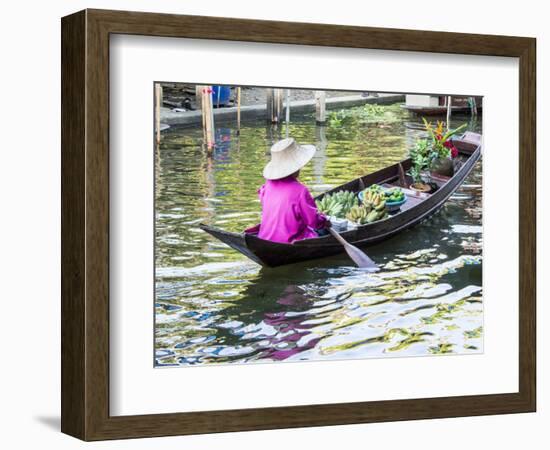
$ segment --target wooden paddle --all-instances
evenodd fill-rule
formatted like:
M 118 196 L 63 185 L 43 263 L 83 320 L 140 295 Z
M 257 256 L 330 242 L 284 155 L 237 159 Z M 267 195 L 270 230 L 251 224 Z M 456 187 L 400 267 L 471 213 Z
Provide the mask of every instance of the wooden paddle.
M 378 267 L 375 262 L 362 251 L 360 249 L 349 243 L 337 232 L 331 227 L 328 227 L 328 231 L 330 232 L 332 236 L 342 244 L 350 258 L 354 261 L 357 266 L 361 268 L 378 269 Z

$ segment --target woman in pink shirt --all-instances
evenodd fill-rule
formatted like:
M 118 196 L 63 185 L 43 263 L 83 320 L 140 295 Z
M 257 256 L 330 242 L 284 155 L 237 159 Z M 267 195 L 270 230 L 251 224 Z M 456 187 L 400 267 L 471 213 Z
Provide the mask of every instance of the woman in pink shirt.
M 318 212 L 315 202 L 307 188 L 297 180 L 301 168 L 311 160 L 316 150 L 314 145 L 298 145 L 294 139 L 288 138 L 275 143 L 271 149 L 272 160 L 264 167 L 263 175 L 267 182 L 258 191 L 262 207 L 262 219 L 259 228 L 255 227 L 246 232 L 258 232 L 258 238 L 283 243 L 291 243 L 297 240 L 312 238 L 318 236 L 316 231 L 329 226 L 330 223 L 325 216 Z

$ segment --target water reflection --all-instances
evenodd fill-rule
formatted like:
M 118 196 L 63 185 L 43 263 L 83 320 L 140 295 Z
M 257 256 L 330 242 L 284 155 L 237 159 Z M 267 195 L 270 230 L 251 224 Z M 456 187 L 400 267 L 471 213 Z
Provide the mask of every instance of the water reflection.
M 229 230 L 238 231 L 258 221 L 260 211 L 255 190 L 262 184 L 261 169 L 267 160 L 266 151 L 270 143 L 284 135 L 284 130 L 253 123 L 242 127 L 239 140 L 231 128 L 217 128 L 217 147 L 209 158 L 201 147 L 200 130 L 172 129 L 164 136 L 156 173 L 156 365 L 190 365 L 212 363 L 290 361 L 482 352 L 483 348 L 481 270 L 481 163 L 440 212 L 422 224 L 370 249 L 369 254 L 383 267 L 379 273 L 368 273 L 353 267 L 344 255 L 273 269 L 260 267 L 197 228 L 199 222 L 210 223 Z M 395 107 L 389 107 L 390 117 L 382 123 L 319 129 L 308 116 L 293 124 L 290 133 L 303 143 L 315 142 L 322 148 L 304 171 L 302 179 L 313 191 L 319 192 L 402 159 L 419 131 L 404 126 L 410 117 Z

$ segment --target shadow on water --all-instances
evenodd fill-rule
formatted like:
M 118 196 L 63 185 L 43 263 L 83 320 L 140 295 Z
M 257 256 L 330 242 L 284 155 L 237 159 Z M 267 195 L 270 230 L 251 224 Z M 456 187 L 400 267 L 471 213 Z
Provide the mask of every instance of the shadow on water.
M 282 131 L 252 123 L 243 127 L 240 140 L 235 140 L 230 129 L 218 129 L 220 143 L 211 158 L 206 158 L 200 147 L 202 138 L 197 130 L 172 129 L 164 136 L 156 178 L 156 261 L 155 342 L 157 366 L 188 365 L 211 363 L 290 361 L 443 354 L 479 353 L 483 351 L 481 268 L 481 161 L 462 186 L 436 215 L 419 225 L 384 242 L 367 248 L 367 253 L 382 267 L 378 273 L 369 273 L 353 266 L 345 254 L 272 269 L 260 267 L 197 228 L 196 223 L 205 222 L 233 231 L 241 230 L 257 222 L 260 208 L 255 191 L 262 184 L 261 169 L 267 160 L 266 150 Z M 315 193 L 402 159 L 419 132 L 405 127 L 403 112 L 397 110 L 385 126 L 350 126 L 345 129 L 325 130 L 326 141 L 312 162 L 305 168 L 302 181 Z M 316 142 L 320 132 L 307 118 L 293 124 L 292 133 L 300 142 Z

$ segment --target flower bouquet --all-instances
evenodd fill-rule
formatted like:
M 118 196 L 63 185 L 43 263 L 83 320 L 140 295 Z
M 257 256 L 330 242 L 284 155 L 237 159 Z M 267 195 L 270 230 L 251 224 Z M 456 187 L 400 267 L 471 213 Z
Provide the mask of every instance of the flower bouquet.
M 451 137 L 466 127 L 466 123 L 453 130 L 448 130 L 445 134 L 444 129 L 445 123 L 439 120 L 435 128 L 423 117 L 425 128 L 429 135 L 430 149 L 428 167 L 434 175 L 441 175 L 449 177 L 454 174 L 454 170 L 453 159 L 457 157 L 459 152 L 452 142 Z

